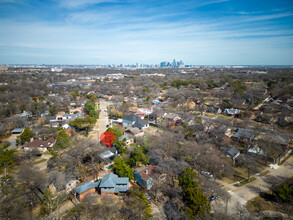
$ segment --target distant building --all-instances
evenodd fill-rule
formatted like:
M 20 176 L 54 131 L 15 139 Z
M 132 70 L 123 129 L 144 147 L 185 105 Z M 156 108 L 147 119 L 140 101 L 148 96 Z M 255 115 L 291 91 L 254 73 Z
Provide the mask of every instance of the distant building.
M 53 67 L 55 68 L 51 68 L 51 72 L 62 72 L 62 68 L 60 67 Z
M 0 66 L 0 71 L 7 71 L 8 69 L 8 67 L 6 66 Z

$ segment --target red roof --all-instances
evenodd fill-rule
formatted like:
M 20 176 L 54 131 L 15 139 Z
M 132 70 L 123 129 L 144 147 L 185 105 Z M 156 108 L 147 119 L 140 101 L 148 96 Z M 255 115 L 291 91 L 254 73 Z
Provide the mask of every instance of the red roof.
M 152 176 L 153 170 L 158 166 L 154 165 L 149 165 L 149 166 L 137 169 L 135 170 L 138 170 L 134 173 L 139 173 L 143 181 L 144 180 L 145 182 Z
M 26 147 L 31 147 L 35 148 L 44 147 L 49 148 L 51 144 L 53 144 L 55 141 L 56 140 L 52 137 L 47 140 L 38 140 L 38 139 L 33 141 L 29 143 L 24 144 L 23 146 Z

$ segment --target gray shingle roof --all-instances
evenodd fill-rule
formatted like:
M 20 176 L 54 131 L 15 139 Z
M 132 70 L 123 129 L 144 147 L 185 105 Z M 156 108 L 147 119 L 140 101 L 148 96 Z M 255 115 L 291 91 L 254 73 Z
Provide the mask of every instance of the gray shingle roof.
M 129 182 L 129 178 L 127 177 L 118 177 L 118 175 L 112 173 L 108 173 L 110 174 L 105 175 L 102 180 L 100 186 L 102 188 L 106 187 L 109 188 L 107 187 L 115 188 L 116 186 L 116 184 L 128 184 Z
M 254 133 L 253 131 L 241 128 L 238 128 L 237 130 L 237 134 L 236 132 L 232 137 L 236 138 L 245 139 L 250 139 L 254 138 Z
M 126 115 L 123 117 L 123 121 L 129 121 L 133 123 L 134 121 L 133 127 L 141 128 L 148 124 L 149 123 L 143 120 L 138 116 L 133 114 L 129 114 L 131 115 Z
M 100 182 L 99 180 L 98 182 L 92 183 L 93 182 L 88 182 L 73 189 L 76 193 L 80 194 L 92 188 L 95 188 L 99 186 Z

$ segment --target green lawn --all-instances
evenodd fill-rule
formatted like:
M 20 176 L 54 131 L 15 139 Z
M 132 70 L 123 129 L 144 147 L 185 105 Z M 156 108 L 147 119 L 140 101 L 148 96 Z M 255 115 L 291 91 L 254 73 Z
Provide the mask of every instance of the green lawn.
M 41 159 L 39 160 L 34 162 L 34 165 L 36 165 L 44 162 L 48 160 L 46 159 Z
M 240 187 L 248 183 L 255 181 L 257 179 L 254 177 L 250 178 L 249 180 L 245 180 L 239 183 L 233 185 L 239 187 Z

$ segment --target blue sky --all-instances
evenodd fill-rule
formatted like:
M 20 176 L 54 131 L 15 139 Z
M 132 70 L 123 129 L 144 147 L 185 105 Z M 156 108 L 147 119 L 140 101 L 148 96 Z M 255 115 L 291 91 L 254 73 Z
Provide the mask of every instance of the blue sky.
M 0 0 L 0 64 L 121 64 L 144 63 L 155 64 L 162 61 L 183 60 L 186 64 L 205 65 L 293 65 L 293 0 L 186 0 L 182 1 L 168 0 L 38 0 Z

